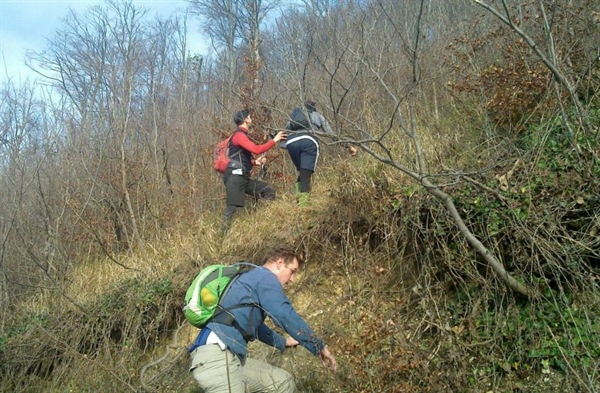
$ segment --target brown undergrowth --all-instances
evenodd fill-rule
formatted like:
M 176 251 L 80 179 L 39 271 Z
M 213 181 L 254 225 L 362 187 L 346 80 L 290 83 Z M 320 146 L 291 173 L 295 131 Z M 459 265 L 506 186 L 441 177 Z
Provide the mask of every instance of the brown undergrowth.
M 597 391 L 599 347 L 598 258 L 597 230 L 600 202 L 587 185 L 598 180 L 595 167 L 573 159 L 568 151 L 550 150 L 539 150 L 537 160 L 513 154 L 488 160 L 495 163 L 467 180 L 462 176 L 447 189 L 472 229 L 515 275 L 536 290 L 533 299 L 523 299 L 510 292 L 461 237 L 441 205 L 422 189 L 397 172 L 362 155 L 353 160 L 332 158 L 315 177 L 311 206 L 299 210 L 288 187 L 280 187 L 280 199 L 269 204 L 251 204 L 239 214 L 226 237 L 219 236 L 218 212 L 206 214 L 196 225 L 152 242 L 145 257 L 127 257 L 128 272 L 120 264 L 101 270 L 93 264 L 77 272 L 77 277 L 95 274 L 93 287 L 86 287 L 87 280 L 71 278 L 72 287 L 66 295 L 42 297 L 15 314 L 10 327 L 1 334 L 0 351 L 1 391 L 21 392 L 46 391 L 122 391 L 198 392 L 187 369 L 189 362 L 185 350 L 196 330 L 185 325 L 180 307 L 186 288 L 201 267 L 213 262 L 258 261 L 268 248 L 288 243 L 304 254 L 307 264 L 288 294 L 298 310 L 329 344 L 341 367 L 335 376 L 323 369 L 317 358 L 300 348 L 279 353 L 254 342 L 250 347 L 251 355 L 279 365 L 294 373 L 300 392 L 362 392 Z

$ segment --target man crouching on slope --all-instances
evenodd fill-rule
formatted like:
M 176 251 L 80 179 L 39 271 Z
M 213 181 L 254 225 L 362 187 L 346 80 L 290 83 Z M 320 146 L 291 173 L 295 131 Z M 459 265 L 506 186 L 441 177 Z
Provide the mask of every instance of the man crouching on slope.
M 233 281 L 228 292 L 222 297 L 220 305 L 225 309 L 240 305 L 246 305 L 229 311 L 238 323 L 238 328 L 217 322 L 209 322 L 200 332 L 190 349 L 192 362 L 190 371 L 205 393 L 230 393 L 261 392 L 284 393 L 296 391 L 293 376 L 285 370 L 251 358 L 247 358 L 247 342 L 257 339 L 282 351 L 287 347 L 302 346 L 321 359 L 324 367 L 336 372 L 337 362 L 323 341 L 315 336 L 311 328 L 297 313 L 282 288 L 287 284 L 294 281 L 294 276 L 302 263 L 302 259 L 291 250 L 284 248 L 278 248 L 267 253 L 262 265 L 241 275 Z M 291 336 L 286 338 L 269 328 L 264 322 L 267 316 L 278 326 L 284 329 Z

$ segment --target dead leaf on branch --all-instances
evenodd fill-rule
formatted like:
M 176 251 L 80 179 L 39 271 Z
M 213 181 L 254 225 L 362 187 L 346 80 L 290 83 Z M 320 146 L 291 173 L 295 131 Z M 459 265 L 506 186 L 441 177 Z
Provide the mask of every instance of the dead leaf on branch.
M 511 169 L 506 173 L 502 175 L 496 175 L 496 179 L 499 181 L 500 185 L 500 189 L 503 191 L 508 191 L 509 189 L 509 183 L 510 179 L 516 170 L 517 169 L 522 165 L 522 161 L 518 158 L 517 160 Z

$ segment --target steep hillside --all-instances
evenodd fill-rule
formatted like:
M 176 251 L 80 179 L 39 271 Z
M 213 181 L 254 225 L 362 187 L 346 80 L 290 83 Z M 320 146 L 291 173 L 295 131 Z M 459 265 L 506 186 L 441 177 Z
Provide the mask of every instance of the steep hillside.
M 123 257 L 118 265 L 112 261 L 91 261 L 71 278 L 72 290 L 60 297 L 40 298 L 23 305 L 0 338 L 2 392 L 75 391 L 121 391 L 198 392 L 189 373 L 185 347 L 193 338 L 196 330 L 185 324 L 180 309 L 185 290 L 201 267 L 215 261 L 258 260 L 268 248 L 289 243 L 306 256 L 306 267 L 288 293 L 299 311 L 328 342 L 339 362 L 340 370 L 335 376 L 322 369 L 319 361 L 300 348 L 280 353 L 253 342 L 251 354 L 280 365 L 295 374 L 300 392 L 403 392 L 494 391 L 562 392 L 570 390 L 595 391 L 600 383 L 594 371 L 600 356 L 597 240 L 588 244 L 588 254 L 557 235 L 550 244 L 543 231 L 581 236 L 582 241 L 597 232 L 600 200 L 592 190 L 598 186 L 598 166 L 566 166 L 568 152 L 552 156 L 552 165 L 540 172 L 522 160 L 521 167 L 513 164 L 518 157 L 505 157 L 485 175 L 453 186 L 452 192 L 472 231 L 482 238 L 516 276 L 535 289 L 535 296 L 527 300 L 509 291 L 461 237 L 440 203 L 400 174 L 363 154 L 354 159 L 327 157 L 316 178 L 311 207 L 298 209 L 288 185 L 280 183 L 280 197 L 276 202 L 247 207 L 224 238 L 219 235 L 218 212 L 207 214 L 196 226 L 151 242 L 145 255 Z M 498 183 L 512 169 L 511 188 L 494 196 L 480 185 Z
M 198 270 L 212 262 L 259 261 L 270 247 L 288 245 L 303 253 L 308 263 L 289 293 L 299 310 L 329 344 L 341 367 L 333 376 L 302 348 L 279 354 L 253 342 L 252 355 L 278 363 L 295 374 L 299 392 L 595 392 L 600 390 L 600 135 L 599 11 L 596 0 L 517 2 L 445 1 L 188 1 L 190 7 L 167 18 L 146 19 L 135 1 L 110 1 L 81 13 L 71 12 L 40 53 L 27 53 L 28 66 L 37 71 L 39 83 L 3 81 L 0 91 L 0 391 L 5 392 L 196 392 L 184 350 L 196 332 L 185 324 L 181 310 L 184 293 Z M 244 109 L 251 115 L 250 138 L 261 144 L 281 131 L 294 108 L 313 100 L 337 135 L 314 134 L 323 140 L 310 206 L 299 209 L 292 194 L 296 173 L 285 150 L 269 149 L 265 178 L 277 188 L 278 198 L 270 203 L 249 201 L 225 237 L 220 233 L 224 194 L 222 179 L 211 170 L 213 146 L 234 131 L 233 114 Z M 199 22 L 213 45 L 209 53 L 189 53 L 187 29 Z M 354 159 L 343 154 L 343 145 L 354 144 L 360 152 Z

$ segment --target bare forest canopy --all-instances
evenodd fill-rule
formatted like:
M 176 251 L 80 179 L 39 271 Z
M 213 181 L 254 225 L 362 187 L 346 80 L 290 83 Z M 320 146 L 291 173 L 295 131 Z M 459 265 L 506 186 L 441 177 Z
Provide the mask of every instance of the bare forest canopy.
M 66 19 L 40 53 L 30 53 L 27 62 L 40 76 L 39 84 L 4 82 L 0 89 L 0 375 L 3 391 L 51 391 L 58 386 L 107 391 L 138 390 L 140 367 L 156 357 L 182 321 L 177 305 L 198 266 L 211 260 L 256 259 L 277 242 L 288 241 L 316 261 L 308 264 L 304 287 L 324 295 L 322 313 L 307 304 L 304 310 L 335 345 L 344 368 L 332 381 L 317 368 L 294 371 L 305 392 L 472 391 L 525 388 L 546 377 L 558 385 L 541 385 L 540 391 L 599 391 L 600 249 L 600 7 L 594 1 L 430 0 L 401 1 L 327 0 L 189 0 L 187 13 L 150 21 L 134 2 L 112 0 Z M 212 169 L 212 148 L 235 128 L 231 113 L 246 107 L 253 115 L 252 137 L 262 142 L 284 127 L 292 108 L 312 98 L 340 138 L 321 138 L 324 149 L 308 214 L 296 211 L 290 194 L 296 175 L 284 150 L 270 150 L 266 177 L 281 197 L 271 204 L 252 205 L 231 229 L 234 236 L 222 239 L 218 233 L 224 203 L 222 182 Z M 185 30 L 199 25 L 211 47 L 210 53 L 190 53 Z M 359 147 L 359 155 L 350 161 L 337 154 L 347 142 Z M 183 388 L 156 376 L 152 383 L 174 391 Z M 99 374 L 81 382 L 78 373 L 87 375 L 101 365 Z M 185 361 L 177 357 L 179 371 L 185 380 Z M 303 300 L 303 288 L 296 288 L 293 296 Z

